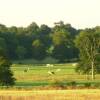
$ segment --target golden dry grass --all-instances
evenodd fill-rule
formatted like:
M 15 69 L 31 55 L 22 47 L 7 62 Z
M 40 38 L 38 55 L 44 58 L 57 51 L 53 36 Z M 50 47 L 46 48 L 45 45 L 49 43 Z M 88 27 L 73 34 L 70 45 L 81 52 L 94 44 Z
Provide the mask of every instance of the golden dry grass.
M 1 90 L 0 93 L 0 100 L 100 100 L 100 90 L 96 89 L 83 89 L 81 90 L 39 90 L 35 91 L 37 90 L 31 91 L 19 91 L 13 90 L 15 91 L 11 90 Z

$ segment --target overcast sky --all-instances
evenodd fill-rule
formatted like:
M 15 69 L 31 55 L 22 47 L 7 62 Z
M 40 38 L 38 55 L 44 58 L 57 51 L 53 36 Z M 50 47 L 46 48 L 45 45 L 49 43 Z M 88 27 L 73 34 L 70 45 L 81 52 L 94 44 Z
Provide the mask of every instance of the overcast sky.
M 94 27 L 95 26 L 100 25 L 100 0 L 0 0 L 0 23 L 9 26 L 26 26 L 30 24 L 31 22 L 35 22 L 39 25 L 42 24 L 46 24 L 50 26 L 53 26 L 53 23 L 61 20 L 65 22 L 66 23 L 70 23 L 73 27 L 78 28 Z

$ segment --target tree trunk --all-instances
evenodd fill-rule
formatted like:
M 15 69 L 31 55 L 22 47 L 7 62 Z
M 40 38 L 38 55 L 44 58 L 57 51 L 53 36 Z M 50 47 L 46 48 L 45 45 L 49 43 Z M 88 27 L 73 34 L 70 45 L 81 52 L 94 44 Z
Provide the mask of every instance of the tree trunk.
M 91 64 L 92 70 L 91 68 L 92 74 L 91 73 L 92 76 L 92 80 L 94 80 L 94 62 L 92 60 Z

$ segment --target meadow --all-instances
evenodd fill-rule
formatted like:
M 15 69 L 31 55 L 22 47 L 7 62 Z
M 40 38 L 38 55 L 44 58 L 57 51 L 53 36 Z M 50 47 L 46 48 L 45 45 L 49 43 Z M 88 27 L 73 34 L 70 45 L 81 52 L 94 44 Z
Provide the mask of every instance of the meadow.
M 83 83 L 84 84 L 88 82 L 92 83 L 92 84 L 96 83 L 100 84 L 100 79 L 99 81 L 100 75 L 96 75 L 96 79 L 94 81 L 88 80 L 86 75 L 82 75 L 75 72 L 75 65 L 76 63 L 55 64 L 52 65 L 54 66 L 49 66 L 46 64 L 41 64 L 19 63 L 13 63 L 11 68 L 14 74 L 14 76 L 16 79 L 16 83 L 14 87 L 6 88 L 1 87 L 0 90 L 0 100 L 100 100 L 100 92 L 99 88 L 92 89 L 88 87 L 82 88 Z M 67 86 L 68 82 L 75 82 L 73 81 L 77 82 L 77 85 L 80 86 L 81 86 L 81 88 L 69 87 L 68 89 Z M 51 75 L 48 72 L 50 71 L 55 73 Z M 63 86 L 61 85 L 66 86 L 63 88 L 59 88 L 59 86 Z M 74 83 L 73 87 L 75 85 Z M 55 86 L 57 87 L 54 87 Z
M 100 75 L 96 75 L 96 79 L 93 81 L 91 81 L 91 76 L 90 76 L 79 74 L 75 72 L 75 67 L 77 67 L 73 65 L 76 63 L 68 63 L 64 64 L 53 64 L 53 66 L 47 66 L 47 64 L 13 64 L 12 66 L 12 70 L 14 74 L 15 79 L 16 77 L 16 82 L 15 87 L 23 87 L 25 88 L 37 86 L 45 86 L 49 85 L 54 82 L 59 82 L 64 85 L 65 85 L 69 82 L 73 81 L 77 82 L 77 84 L 81 85 L 83 83 L 89 82 L 94 83 L 98 83 L 99 85 L 100 81 Z M 49 72 L 54 72 L 54 74 L 50 74 Z
M 31 65 L 27 64 L 29 65 L 25 64 L 26 65 L 20 64 L 14 64 L 12 68 L 13 74 L 14 72 L 14 76 L 17 80 L 16 83 L 17 87 L 19 85 L 24 85 L 22 86 L 28 85 L 26 86 L 41 85 L 47 85 L 50 81 L 54 80 L 61 81 L 74 80 L 72 79 L 76 80 L 74 79 L 78 80 L 76 79 L 84 80 L 85 76 L 82 75 L 82 76 L 77 75 L 77 73 L 75 73 L 74 68 L 72 65 L 73 64 L 58 64 L 56 65 L 55 63 L 53 67 L 47 67 L 45 63 L 45 65 Z M 51 75 L 48 72 L 50 71 L 56 73 Z M 59 69 L 61 70 L 57 72 L 57 69 Z

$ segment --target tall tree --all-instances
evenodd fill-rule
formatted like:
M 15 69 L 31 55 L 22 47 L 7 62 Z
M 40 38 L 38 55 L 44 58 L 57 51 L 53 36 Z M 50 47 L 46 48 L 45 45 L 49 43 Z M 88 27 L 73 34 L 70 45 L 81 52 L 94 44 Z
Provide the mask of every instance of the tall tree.
M 6 58 L 2 56 L 0 56 L 0 84 L 3 85 L 9 86 L 10 84 L 10 86 L 15 84 L 15 77 L 14 79 L 13 74 L 10 67 L 11 67 L 11 62 Z
M 52 39 L 52 43 L 54 47 L 54 49 L 52 51 L 52 56 L 57 59 L 59 59 L 60 62 L 61 60 L 61 62 L 65 60 L 69 60 L 73 58 L 74 58 L 74 54 L 75 52 L 74 51 L 75 47 L 73 41 L 73 36 L 70 35 L 72 35 L 70 31 L 69 30 L 69 26 L 64 24 L 62 21 L 58 23 L 54 23 L 57 25 L 53 28 Z
M 75 43 L 76 41 L 76 46 L 79 48 L 80 52 L 80 59 L 81 61 L 77 69 L 84 72 L 85 73 L 91 73 L 91 77 L 93 81 L 94 77 L 94 76 L 97 71 L 98 73 L 99 67 L 98 69 L 98 64 L 97 57 L 99 56 L 100 42 L 100 32 L 95 32 L 95 30 L 93 29 L 87 29 L 83 31 L 76 37 L 76 39 Z
M 26 28 L 27 36 L 29 34 L 30 35 L 34 35 L 34 36 L 38 34 L 39 28 L 39 26 L 34 22 L 33 22 Z
M 1 24 L 0 25 L 0 32 L 3 33 L 7 32 L 8 30 L 8 29 L 5 25 Z

